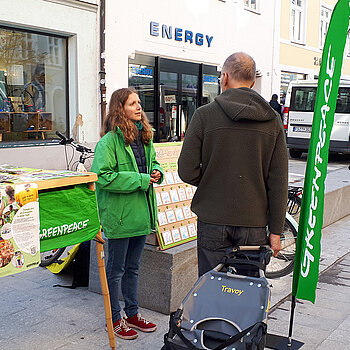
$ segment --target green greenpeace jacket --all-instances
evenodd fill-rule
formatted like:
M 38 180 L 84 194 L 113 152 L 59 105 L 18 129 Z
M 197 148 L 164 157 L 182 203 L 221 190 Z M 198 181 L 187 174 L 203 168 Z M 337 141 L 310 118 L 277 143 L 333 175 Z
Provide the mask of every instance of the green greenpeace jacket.
M 118 127 L 115 132 L 111 131 L 102 137 L 96 146 L 94 159 L 91 170 L 98 175 L 98 180 L 96 183 L 96 194 L 97 198 L 99 215 L 102 227 L 107 238 L 122 238 L 149 234 L 152 229 L 156 228 L 157 212 L 156 198 L 153 186 L 149 186 L 150 180 L 150 175 L 153 170 L 159 170 L 162 174 L 161 178 L 159 182 L 163 181 L 163 171 L 156 159 L 156 155 L 152 140 L 148 145 L 144 145 L 148 173 L 139 173 L 136 161 L 131 146 L 126 146 L 124 136 Z

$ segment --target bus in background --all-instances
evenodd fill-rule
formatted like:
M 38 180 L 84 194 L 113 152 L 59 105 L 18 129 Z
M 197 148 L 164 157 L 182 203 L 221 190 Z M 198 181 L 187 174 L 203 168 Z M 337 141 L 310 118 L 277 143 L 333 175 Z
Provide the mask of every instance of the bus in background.
M 287 140 L 287 147 L 292 158 L 300 158 L 303 152 L 307 153 L 311 134 L 312 124 L 316 95 L 318 80 L 300 80 L 298 81 L 291 81 L 288 87 L 286 97 L 283 117 Z M 345 82 L 341 80 L 340 82 L 334 118 L 334 122 L 330 140 L 329 152 L 336 153 L 350 154 L 350 82 Z

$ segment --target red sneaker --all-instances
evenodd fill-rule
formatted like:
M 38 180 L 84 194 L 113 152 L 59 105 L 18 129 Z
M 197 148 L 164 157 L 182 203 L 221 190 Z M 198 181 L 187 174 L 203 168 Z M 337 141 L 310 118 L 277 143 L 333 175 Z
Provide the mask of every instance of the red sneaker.
M 136 339 L 138 336 L 137 332 L 130 328 L 128 326 L 125 321 L 125 319 L 121 318 L 121 319 L 113 323 L 113 326 L 114 334 L 118 337 L 122 339 L 129 340 Z M 107 330 L 107 325 L 106 327 L 106 332 Z
M 157 328 L 157 326 L 153 323 L 145 319 L 138 313 L 132 317 L 129 318 L 125 318 L 125 319 L 127 326 L 138 329 L 144 332 L 152 332 L 156 330 Z

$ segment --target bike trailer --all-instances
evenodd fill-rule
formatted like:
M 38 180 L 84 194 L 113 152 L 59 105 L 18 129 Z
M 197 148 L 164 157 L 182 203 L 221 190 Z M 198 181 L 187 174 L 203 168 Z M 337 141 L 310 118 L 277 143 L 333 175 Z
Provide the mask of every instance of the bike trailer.
M 165 344 L 161 350 L 209 349 L 213 350 L 228 349 L 226 350 L 264 349 L 267 330 L 267 317 L 270 300 L 270 286 L 264 275 L 264 270 L 271 256 L 270 250 L 266 247 L 255 247 L 256 251 L 241 251 L 242 247 L 223 259 L 222 264 L 200 277 L 183 301 L 179 309 L 170 316 L 169 331 L 164 337 Z

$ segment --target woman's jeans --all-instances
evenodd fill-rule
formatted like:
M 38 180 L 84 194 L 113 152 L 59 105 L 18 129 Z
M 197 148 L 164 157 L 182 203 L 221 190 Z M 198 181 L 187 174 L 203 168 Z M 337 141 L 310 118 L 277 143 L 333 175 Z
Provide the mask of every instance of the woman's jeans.
M 125 303 L 124 311 L 127 317 L 131 317 L 138 313 L 137 289 L 138 279 L 138 272 L 141 260 L 141 256 L 143 251 L 146 239 L 146 235 L 140 236 L 117 239 L 108 239 L 108 257 L 106 271 L 110 297 L 113 323 L 117 321 L 122 317 L 120 313 L 121 309 L 119 302 L 119 285 L 121 280 L 121 288 Z

